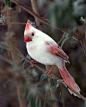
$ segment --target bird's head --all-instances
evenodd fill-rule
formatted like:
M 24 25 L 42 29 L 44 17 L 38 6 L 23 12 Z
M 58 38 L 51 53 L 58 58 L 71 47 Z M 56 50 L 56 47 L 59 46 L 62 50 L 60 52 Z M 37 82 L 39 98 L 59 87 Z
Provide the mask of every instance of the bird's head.
M 32 39 L 34 35 L 35 31 L 34 32 L 34 27 L 32 25 L 31 21 L 28 20 L 26 24 L 26 25 L 24 33 L 24 40 L 25 42 L 29 42 L 33 40 Z

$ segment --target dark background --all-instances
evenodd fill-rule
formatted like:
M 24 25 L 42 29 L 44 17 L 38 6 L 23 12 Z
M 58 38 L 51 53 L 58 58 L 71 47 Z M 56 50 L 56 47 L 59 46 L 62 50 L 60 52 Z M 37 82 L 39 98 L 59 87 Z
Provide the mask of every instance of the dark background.
M 74 78 L 76 82 L 79 86 L 81 90 L 81 94 L 85 97 L 86 97 L 86 58 L 84 53 L 83 48 L 81 45 L 80 41 L 78 40 L 73 41 L 71 40 L 73 39 L 68 39 L 64 44 L 62 48 L 69 57 L 70 63 L 71 64 L 66 64 L 67 68 L 70 73 Z M 7 78 L 0 74 L 0 107 L 19 107 L 18 99 L 17 97 L 16 90 L 12 81 L 7 82 L 8 78 Z M 57 99 L 59 107 L 86 107 L 86 102 L 81 99 L 70 94 L 67 89 L 63 86 L 63 96 L 59 96 L 61 97 L 59 99 L 58 88 L 57 91 Z M 25 24 L 13 24 L 12 26 L 14 33 L 15 31 L 15 36 L 17 43 L 18 48 L 25 57 L 27 54 L 25 45 L 24 40 L 24 32 Z M 63 34 L 63 32 L 61 31 L 48 26 L 42 23 L 42 31 L 48 34 L 49 35 L 58 43 L 58 42 L 61 38 Z M 48 11 L 51 4 L 55 2 L 52 0 L 48 0 L 44 2 L 43 3 L 41 7 L 39 3 L 38 2 L 38 9 L 41 17 L 43 17 L 46 19 L 50 20 L 50 18 L 52 14 L 49 12 Z M 26 10 L 21 9 L 21 12 L 19 12 L 15 13 L 13 20 L 15 22 L 26 23 L 28 19 L 32 21 L 33 22 L 35 21 L 34 17 L 25 11 Z M 5 22 L 5 25 L 1 25 L 0 28 L 0 42 L 4 42 L 6 37 L 5 33 L 7 32 L 7 28 L 8 26 Z M 8 72 L 10 65 L 2 59 L 0 59 L 0 71 L 2 71 L 4 73 Z M 31 4 L 30 0 L 18 0 L 22 3 L 27 6 L 32 10 L 31 5 Z M 0 50 L 0 54 L 4 56 L 5 57 L 7 57 L 7 51 L 5 50 L 1 51 Z M 63 26 L 68 29 L 68 27 L 69 26 L 65 25 L 69 23 L 66 20 Z M 0 0 L 0 6 L 4 5 L 3 4 L 3 0 Z M 78 30 L 78 27 L 82 27 L 84 25 L 76 25 L 78 26 L 77 28 Z M 80 32 L 77 30 L 78 35 Z M 10 55 L 8 53 L 8 59 Z M 55 22 L 56 25 L 59 23 Z M 40 77 L 40 72 L 39 74 L 39 79 Z M 82 31 L 83 33 L 86 31 Z M 6 84 L 5 86 L 2 84 Z M 83 15 L 84 16 L 85 18 L 85 15 Z M 39 0 L 37 1 L 39 2 Z M 45 18 L 44 16 L 45 14 Z M 82 29 L 84 29 L 83 27 Z M 72 43 L 70 42 L 72 41 Z M 85 2 L 84 3 L 85 5 Z M 61 43 L 60 44 L 61 46 Z

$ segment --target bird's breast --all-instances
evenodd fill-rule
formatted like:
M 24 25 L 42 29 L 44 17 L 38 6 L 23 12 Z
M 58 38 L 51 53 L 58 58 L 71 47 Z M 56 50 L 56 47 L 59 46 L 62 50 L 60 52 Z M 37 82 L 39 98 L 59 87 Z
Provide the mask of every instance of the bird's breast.
M 29 51 L 35 51 L 36 47 L 37 46 L 31 46 L 27 49 L 29 49 Z

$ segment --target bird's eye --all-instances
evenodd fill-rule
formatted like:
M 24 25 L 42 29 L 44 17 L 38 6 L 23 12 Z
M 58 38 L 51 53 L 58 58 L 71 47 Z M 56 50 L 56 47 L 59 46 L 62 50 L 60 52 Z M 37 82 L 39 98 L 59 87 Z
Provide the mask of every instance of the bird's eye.
M 32 36 L 34 36 L 34 32 L 32 32 Z

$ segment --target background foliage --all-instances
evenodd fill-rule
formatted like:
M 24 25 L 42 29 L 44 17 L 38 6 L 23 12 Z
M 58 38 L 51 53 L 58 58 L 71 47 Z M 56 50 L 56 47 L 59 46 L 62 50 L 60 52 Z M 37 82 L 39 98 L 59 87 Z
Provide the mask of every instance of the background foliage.
M 66 64 L 68 70 L 75 79 L 78 85 L 79 85 L 81 89 L 81 93 L 85 98 L 86 96 L 86 83 L 85 85 L 86 77 L 86 24 L 86 1 L 82 0 L 38 0 L 36 1 L 37 7 L 39 14 L 42 18 L 46 19 L 46 21 L 51 23 L 50 27 L 39 20 L 40 26 L 37 26 L 36 19 L 34 18 L 36 18 L 34 14 L 32 15 L 23 9 L 21 5 L 28 7 L 25 8 L 29 9 L 28 8 L 32 11 L 33 11 L 31 1 L 29 0 L 18 0 L 17 2 L 21 3 L 22 4 L 20 5 L 15 3 L 16 0 L 0 0 L 0 16 L 1 14 L 0 21 L 0 107 L 86 107 L 86 102 L 79 98 L 74 96 L 69 93 L 67 88 L 60 82 L 56 80 L 56 78 L 47 77 L 45 73 L 45 66 L 38 63 L 32 68 L 29 61 L 31 59 L 29 55 L 27 55 L 26 49 L 24 41 L 24 36 L 23 34 L 26 22 L 28 19 L 36 23 L 36 27 L 51 36 L 62 48 L 67 54 L 69 56 L 70 64 Z M 59 74 L 57 69 L 53 73 L 57 78 L 61 78 Z M 43 69 L 42 70 L 37 68 L 39 67 Z M 55 28 L 57 27 L 58 29 Z

